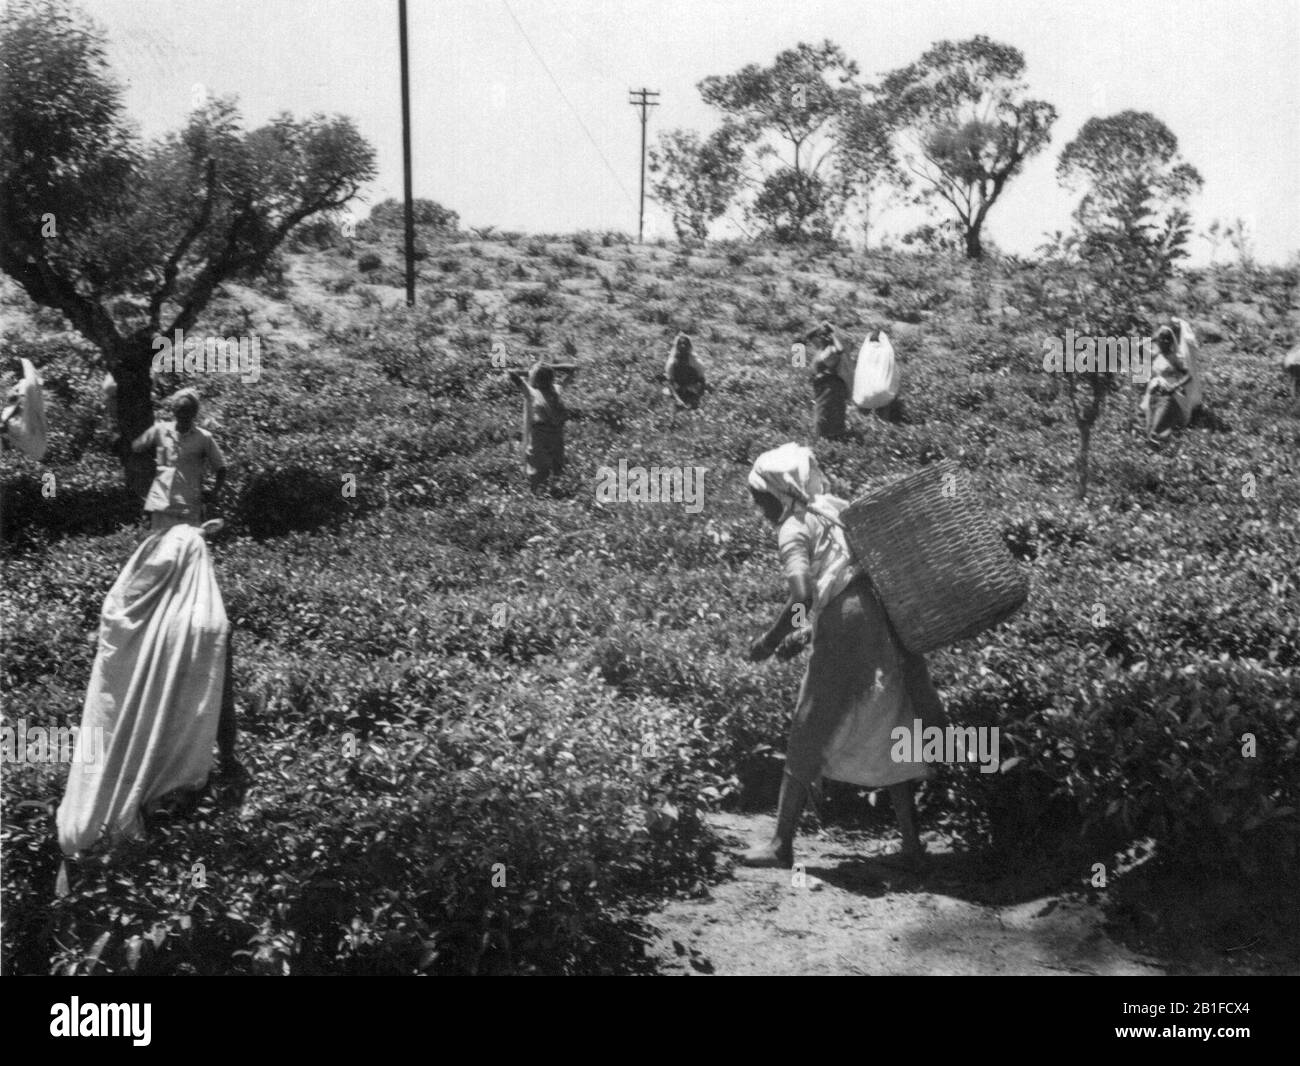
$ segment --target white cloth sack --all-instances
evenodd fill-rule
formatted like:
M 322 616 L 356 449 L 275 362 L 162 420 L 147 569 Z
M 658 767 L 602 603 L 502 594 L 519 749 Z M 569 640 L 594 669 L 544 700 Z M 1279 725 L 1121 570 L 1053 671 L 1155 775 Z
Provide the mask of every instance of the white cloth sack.
M 118 413 L 117 400 L 118 390 L 117 385 L 112 375 L 106 373 L 101 383 L 101 392 L 106 411 L 114 427 L 118 424 Z
M 102 837 L 109 844 L 142 834 L 141 810 L 175 789 L 203 787 L 210 773 L 222 699 L 229 627 L 205 540 L 197 526 L 179 525 L 146 538 L 127 563 L 104 601 L 98 644 L 65 793 L 57 815 L 59 844 L 69 857 L 89 851 Z
M 1191 414 L 1202 404 L 1203 388 L 1203 369 L 1200 358 L 1199 344 L 1189 323 L 1179 317 L 1171 320 L 1178 337 L 1178 357 L 1190 375 L 1190 380 L 1184 389 L 1174 394 L 1175 401 L 1182 411 L 1185 420 L 1190 420 Z M 1139 408 L 1145 413 L 1149 413 L 1153 394 L 1160 380 L 1171 386 L 1181 380 L 1182 375 L 1174 369 L 1162 353 L 1158 353 L 1152 361 L 1150 377 Z
M 26 456 L 37 461 L 42 460 L 47 448 L 47 426 L 41 382 L 31 361 L 22 357 L 21 362 L 23 373 L 21 380 L 11 389 L 1 417 L 9 442 Z
M 1293 369 L 1300 369 L 1300 345 L 1298 345 L 1290 350 L 1284 358 L 1283 363 L 1284 368 Z
M 882 330 L 874 341 L 869 335 L 858 353 L 852 391 L 852 398 L 855 405 L 864 410 L 872 410 L 886 406 L 897 397 L 901 382 L 901 372 L 891 342 Z

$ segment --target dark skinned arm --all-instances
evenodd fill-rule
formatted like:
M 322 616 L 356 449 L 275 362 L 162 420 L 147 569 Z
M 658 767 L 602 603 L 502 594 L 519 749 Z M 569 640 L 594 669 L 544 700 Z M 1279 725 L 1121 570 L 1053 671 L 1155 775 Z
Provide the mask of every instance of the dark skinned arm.
M 788 638 L 796 633 L 796 614 L 803 618 L 805 631 L 813 600 L 811 581 L 806 573 L 789 579 L 789 600 L 771 629 L 752 643 L 749 652 L 750 661 L 762 661 L 785 646 Z M 797 651 L 799 644 L 792 647 L 791 654 Z M 780 658 L 789 658 L 788 654 Z
M 214 477 L 214 487 L 208 499 L 208 507 L 214 511 L 218 509 L 225 483 L 227 474 L 227 468 L 223 467 L 216 470 Z
M 134 453 L 139 453 L 147 451 L 154 443 L 155 424 L 148 428 L 130 443 L 130 451 Z

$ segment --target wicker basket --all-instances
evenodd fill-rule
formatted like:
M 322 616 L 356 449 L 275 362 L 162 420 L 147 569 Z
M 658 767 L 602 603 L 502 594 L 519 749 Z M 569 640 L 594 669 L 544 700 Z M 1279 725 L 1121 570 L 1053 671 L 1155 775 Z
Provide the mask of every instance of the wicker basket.
M 841 514 L 846 538 L 857 560 L 874 585 L 900 639 L 909 650 L 922 654 L 966 639 L 1002 622 L 1026 601 L 1029 584 L 973 495 L 967 478 L 955 462 L 945 461 L 868 493 L 850 504 Z

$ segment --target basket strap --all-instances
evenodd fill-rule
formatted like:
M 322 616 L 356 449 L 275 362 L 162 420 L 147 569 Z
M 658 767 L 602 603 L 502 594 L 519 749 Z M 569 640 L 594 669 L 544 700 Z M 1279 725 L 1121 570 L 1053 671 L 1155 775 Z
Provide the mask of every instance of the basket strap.
M 791 485 L 791 491 L 802 504 L 808 513 L 816 516 L 831 525 L 841 529 L 845 528 L 843 522 L 836 516 L 823 511 L 816 507 L 807 493 L 799 490 Z

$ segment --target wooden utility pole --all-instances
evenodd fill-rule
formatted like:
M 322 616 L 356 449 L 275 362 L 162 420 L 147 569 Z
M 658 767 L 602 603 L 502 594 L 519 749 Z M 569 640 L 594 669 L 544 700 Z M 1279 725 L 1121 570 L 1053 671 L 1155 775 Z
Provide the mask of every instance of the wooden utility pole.
M 400 66 L 405 217 L 406 304 L 413 307 L 415 301 L 414 217 L 413 213 L 410 114 L 408 45 L 406 0 L 398 0 L 399 13 Z
M 660 105 L 647 98 L 656 97 L 661 93 L 643 88 L 639 90 L 629 90 L 631 98 L 629 103 L 640 108 L 641 134 L 640 198 L 639 203 L 638 230 L 638 244 L 643 242 L 645 175 L 646 136 L 648 108 Z

